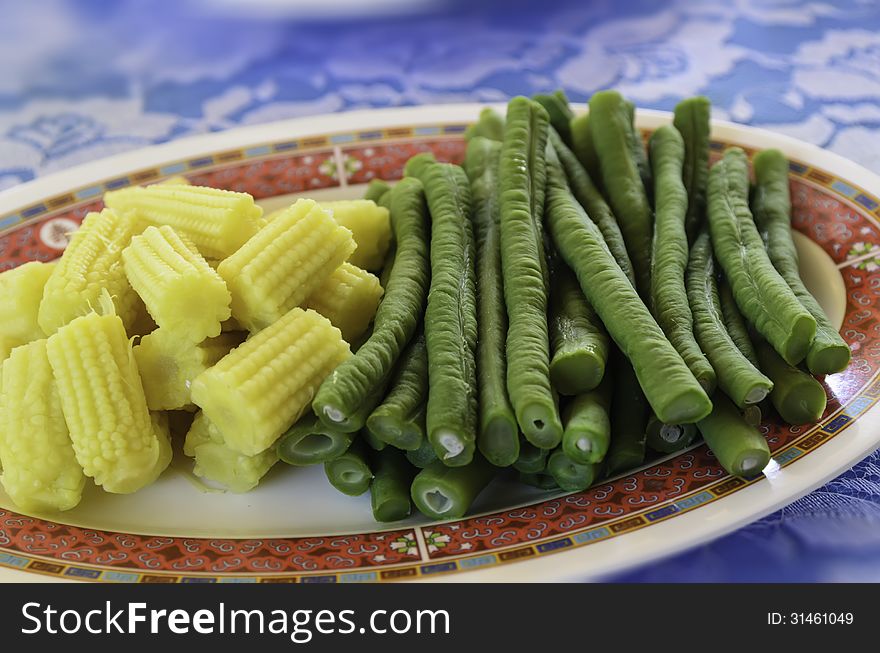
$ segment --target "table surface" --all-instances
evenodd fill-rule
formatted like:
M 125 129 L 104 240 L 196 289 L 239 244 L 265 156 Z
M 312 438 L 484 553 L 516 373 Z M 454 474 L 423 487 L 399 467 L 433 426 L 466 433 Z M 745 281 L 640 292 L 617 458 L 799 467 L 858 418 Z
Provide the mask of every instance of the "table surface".
M 289 0 L 287 14 L 278 14 L 279 1 L 221 0 L 206 10 L 207 0 L 165 2 L 48 0 L 28 3 L 0 0 L 0 189 L 104 156 L 189 135 L 285 118 L 361 108 L 466 101 L 503 101 L 511 96 L 564 88 L 573 102 L 584 102 L 594 90 L 614 86 L 642 107 L 670 110 L 681 97 L 701 93 L 712 99 L 714 116 L 778 131 L 823 146 L 880 173 L 880 6 L 872 0 L 675 2 L 598 0 L 553 2 L 432 0 L 380 0 L 387 6 L 336 0 Z M 672 558 L 612 578 L 621 581 L 880 581 L 880 451 L 804 499 L 727 536 Z M 348 8 L 333 19 L 302 13 L 339 4 Z

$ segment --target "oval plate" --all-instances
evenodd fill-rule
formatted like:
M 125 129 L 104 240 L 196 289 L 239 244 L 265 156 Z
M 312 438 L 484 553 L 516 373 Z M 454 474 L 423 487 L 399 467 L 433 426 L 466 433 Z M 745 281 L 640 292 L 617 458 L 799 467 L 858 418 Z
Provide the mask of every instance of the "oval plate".
M 864 457 L 880 443 L 877 370 L 880 365 L 880 199 L 880 178 L 835 155 L 781 135 L 718 121 L 713 123 L 713 157 L 730 144 L 748 151 L 777 146 L 791 158 L 793 217 L 806 282 L 841 327 L 853 351 L 853 364 L 845 372 L 825 378 L 829 406 L 820 423 L 803 428 L 770 422 L 762 425 L 775 457 L 765 476 L 749 482 L 726 475 L 703 444 L 582 492 L 568 495 L 543 493 L 500 479 L 482 495 L 471 518 L 438 524 L 417 518 L 382 529 L 371 521 L 368 497 L 353 499 L 338 494 L 325 481 L 320 467 L 300 470 L 278 466 L 255 491 L 243 496 L 201 492 L 189 482 L 182 455 L 156 484 L 134 495 L 114 496 L 90 487 L 78 509 L 57 515 L 21 515 L 0 491 L 0 580 L 49 578 L 153 582 L 243 582 L 276 581 L 353 582 L 409 579 L 498 580 L 565 580 L 593 578 L 664 556 L 724 534 L 799 498 Z M 321 197 L 355 197 L 370 178 L 399 179 L 405 160 L 419 151 L 433 151 L 438 159 L 461 162 L 464 152 L 463 131 L 484 105 L 448 105 L 340 114 L 268 124 L 182 140 L 76 167 L 0 193 L 0 270 L 34 259 L 47 260 L 59 256 L 67 239 L 63 235 L 99 206 L 103 191 L 184 174 L 194 183 L 249 192 L 269 209 L 298 193 Z M 669 113 L 638 111 L 638 124 L 644 135 L 670 120 Z

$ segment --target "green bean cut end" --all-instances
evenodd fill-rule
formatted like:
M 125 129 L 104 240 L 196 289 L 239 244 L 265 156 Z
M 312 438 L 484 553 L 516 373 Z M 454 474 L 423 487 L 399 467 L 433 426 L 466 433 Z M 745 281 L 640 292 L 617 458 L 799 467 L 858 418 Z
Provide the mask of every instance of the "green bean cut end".
M 418 425 L 410 421 L 403 421 L 393 416 L 374 413 L 367 421 L 367 426 L 376 437 L 385 442 L 405 451 L 412 451 L 418 449 L 421 444 L 423 434 Z
M 784 351 L 780 352 L 783 358 L 791 365 L 796 365 L 804 359 L 808 352 L 811 343 L 815 335 L 817 326 L 814 318 L 810 314 L 805 314 L 796 320 L 788 337 L 783 344 Z
M 525 404 L 522 408 L 519 424 L 527 440 L 536 446 L 545 449 L 550 449 L 556 447 L 562 439 L 563 430 L 555 411 L 547 407 L 544 402 L 531 402 Z
M 682 449 L 690 445 L 698 435 L 698 430 L 694 424 L 665 424 L 653 417 L 649 422 L 647 430 L 646 442 L 653 450 L 663 453 L 671 453 Z
M 327 404 L 320 408 L 319 418 L 326 426 L 344 432 L 354 432 L 363 428 L 364 424 L 358 424 L 356 415 L 347 416 L 342 410 L 337 407 Z
M 807 355 L 807 365 L 811 373 L 819 375 L 822 374 L 831 374 L 841 372 L 849 365 L 851 358 L 851 353 L 849 347 L 844 345 L 829 345 L 819 348 L 811 347 Z
M 424 482 L 417 478 L 414 482 L 412 488 L 412 498 L 418 509 L 427 516 L 434 519 L 456 519 L 462 517 L 468 508 L 467 503 L 457 494 L 453 488 L 437 482 Z
M 666 424 L 679 424 L 694 423 L 708 416 L 712 409 L 712 404 L 702 388 L 696 389 L 690 388 L 670 401 L 667 405 L 662 407 L 663 411 L 657 413 L 657 419 Z
M 471 462 L 475 448 L 473 442 L 455 431 L 445 428 L 439 428 L 432 434 L 431 439 L 435 452 L 440 460 L 447 466 L 452 467 L 464 466 Z
M 343 457 L 325 463 L 325 471 L 329 481 L 339 491 L 349 496 L 360 496 L 368 490 L 372 479 L 372 475 L 366 466 L 350 459 Z
M 594 482 L 598 465 L 584 465 L 576 463 L 567 458 L 560 450 L 550 456 L 547 467 L 547 472 L 551 474 L 560 488 L 567 491 L 581 491 L 588 488 Z
M 280 459 L 289 464 L 299 466 L 306 466 L 329 461 L 343 454 L 351 444 L 352 438 L 351 434 L 344 433 L 317 432 L 304 434 L 292 433 L 282 437 L 278 445 L 278 452 Z
M 374 501 L 372 508 L 375 521 L 386 523 L 399 521 L 410 516 L 412 509 L 412 505 L 408 497 L 402 496 L 391 496 L 378 501 Z
M 827 402 L 827 396 L 821 384 L 812 377 L 805 376 L 802 381 L 788 384 L 784 390 L 774 391 L 771 395 L 771 401 L 778 412 L 785 422 L 794 425 L 800 425 L 815 422 L 821 417 L 825 410 Z
M 596 388 L 601 381 L 605 370 L 605 360 L 595 352 L 585 352 L 561 353 L 553 357 L 550 366 L 550 378 L 553 386 L 560 394 L 571 396 L 585 393 Z
M 753 477 L 759 475 L 769 462 L 771 457 L 768 449 L 756 447 L 744 450 L 740 454 L 731 464 L 727 471 L 735 475 L 747 478 Z
M 478 443 L 481 452 L 490 463 L 499 467 L 507 467 L 513 464 L 519 456 L 520 450 L 518 427 L 507 415 L 493 415 L 484 422 Z

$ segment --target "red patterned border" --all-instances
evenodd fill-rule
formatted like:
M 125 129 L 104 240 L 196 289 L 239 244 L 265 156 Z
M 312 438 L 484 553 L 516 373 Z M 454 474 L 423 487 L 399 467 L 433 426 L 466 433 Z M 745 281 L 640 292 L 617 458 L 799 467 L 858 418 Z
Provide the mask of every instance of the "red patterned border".
M 93 580 L 156 582 L 338 582 L 392 580 L 494 565 L 590 543 L 636 530 L 707 504 L 753 483 L 727 476 L 704 445 L 648 468 L 579 493 L 512 510 L 431 526 L 345 536 L 267 540 L 163 538 L 91 530 L 40 520 L 0 509 L 0 565 L 39 573 Z M 880 367 L 880 235 L 875 216 L 880 214 L 880 201 L 825 172 L 792 163 L 793 225 L 820 245 L 841 268 L 848 298 L 843 333 L 853 350 L 853 363 L 846 372 L 826 378 L 829 405 L 818 425 L 793 428 L 775 421 L 762 425 L 775 458 L 784 467 L 845 429 L 880 397 L 880 386 L 874 380 Z M 218 154 L 205 161 L 182 162 L 128 176 L 127 183 L 141 182 L 185 171 L 193 182 L 245 191 L 263 197 L 400 176 L 404 162 L 416 152 L 432 150 L 439 160 L 461 162 L 465 150 L 460 125 L 427 128 L 395 128 L 343 137 L 339 135 L 302 139 L 309 152 L 280 143 Z M 24 225 L 0 236 L 0 270 L 33 259 L 49 260 L 61 253 L 61 234 L 101 202 L 82 198 L 83 190 L 46 201 L 53 209 L 34 214 Z M 99 188 L 125 186 L 112 179 Z M 0 225 L 8 224 L 12 216 L 2 216 Z

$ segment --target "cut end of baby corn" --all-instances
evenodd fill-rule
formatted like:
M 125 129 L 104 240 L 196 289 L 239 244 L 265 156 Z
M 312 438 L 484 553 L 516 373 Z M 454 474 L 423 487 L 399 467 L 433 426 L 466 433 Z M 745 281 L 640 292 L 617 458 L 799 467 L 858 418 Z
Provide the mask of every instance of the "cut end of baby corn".
M 46 282 L 38 313 L 38 322 L 44 334 L 50 335 L 69 322 L 98 308 L 100 295 L 106 290 L 112 298 L 116 314 L 120 316 L 126 328 L 130 328 L 136 319 L 140 300 L 129 284 L 122 264 L 122 252 L 139 229 L 133 214 L 105 209 L 99 213 L 89 213 L 73 236 L 63 254 Z
M 216 427 L 230 447 L 246 455 L 255 455 L 272 446 L 281 434 L 302 415 L 309 406 L 319 386 L 335 367 L 350 356 L 350 349 L 338 330 L 324 317 L 313 311 L 294 308 L 270 326 L 255 334 L 198 377 L 192 384 L 192 399 Z
M 109 493 L 132 493 L 153 482 L 170 460 L 164 434 L 157 434 L 157 427 L 149 412 L 132 350 L 121 319 L 117 316 L 92 313 L 74 320 L 49 338 L 47 344 L 48 357 L 58 386 L 62 409 L 76 456 L 86 475 L 92 478 Z
M 57 262 L 46 263 L 33 261 L 24 264 L 0 274 L 0 336 L 22 344 L 46 337 L 38 322 L 38 313 L 45 285 Z
M 327 317 L 342 333 L 343 338 L 349 343 L 356 342 L 366 331 L 375 314 L 382 296 L 383 290 L 377 277 L 366 271 L 347 262 L 340 266 L 309 296 L 304 305 Z
M 231 298 L 224 281 L 199 253 L 187 236 L 179 234 L 169 226 L 150 226 L 140 235 L 133 237 L 130 244 L 122 253 L 125 272 L 130 284 L 143 300 L 148 311 L 159 327 L 172 331 L 180 337 L 194 343 L 221 333 L 221 323 L 231 316 L 230 304 Z
M 191 409 L 191 386 L 196 377 L 213 365 L 244 340 L 244 334 L 240 332 L 224 333 L 214 338 L 209 338 L 195 345 L 172 330 L 160 328 L 142 338 L 133 350 L 142 382 L 149 410 Z
M 356 246 L 350 231 L 338 225 L 327 211 L 322 210 L 313 200 L 300 199 L 263 228 L 234 254 L 222 262 L 217 269 L 232 294 L 232 316 L 251 331 L 257 331 L 273 323 L 293 308 L 302 304 L 352 254 Z
M 2 365 L 2 378 L 0 397 L 0 460 L 3 472 L 0 481 L 13 502 L 22 510 L 33 512 L 65 511 L 75 507 L 80 501 L 85 479 L 82 468 L 76 459 L 63 413 L 59 394 L 47 356 L 46 340 L 39 340 L 17 348 Z
M 321 202 L 321 209 L 330 211 L 335 221 L 341 226 L 350 230 L 357 247 L 349 260 L 352 264 L 370 271 L 377 271 L 381 269 L 390 246 L 392 238 L 389 210 L 368 199 Z
M 134 211 L 138 219 L 146 224 L 158 226 L 166 225 L 187 236 L 205 257 L 222 259 L 232 254 L 258 230 L 262 211 L 249 194 L 191 185 L 158 184 L 147 187 L 132 187 L 109 192 L 104 195 L 104 204 L 120 211 Z
M 195 459 L 193 472 L 196 476 L 223 486 L 231 492 L 242 493 L 253 489 L 278 460 L 275 448 L 270 448 L 263 452 L 253 456 L 244 455 L 228 447 L 218 429 L 200 412 L 196 416 L 186 436 L 183 453 Z

